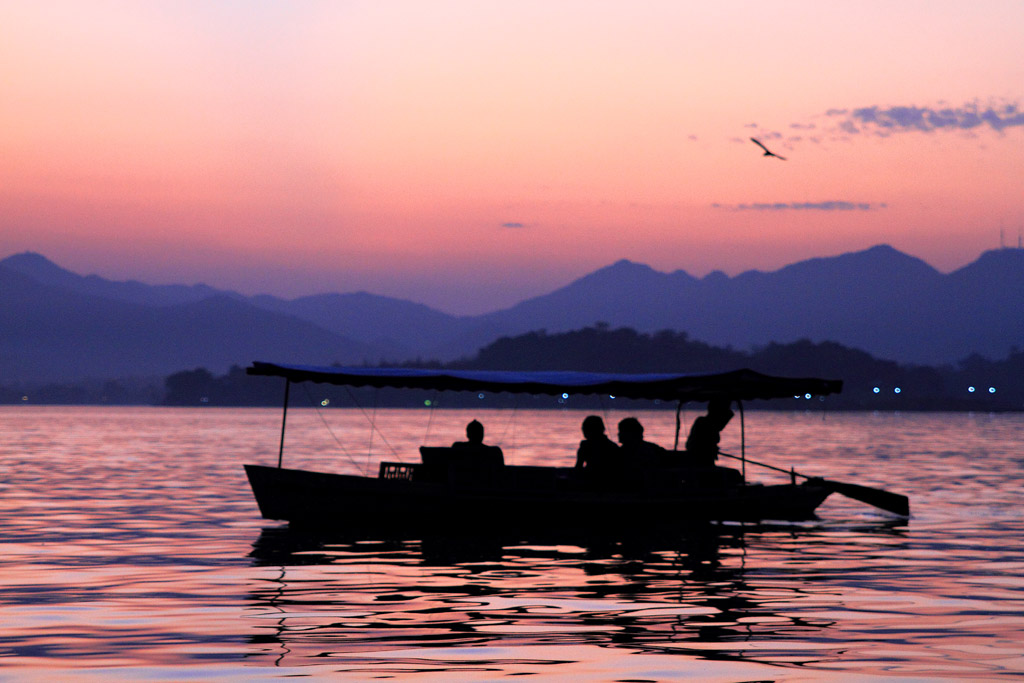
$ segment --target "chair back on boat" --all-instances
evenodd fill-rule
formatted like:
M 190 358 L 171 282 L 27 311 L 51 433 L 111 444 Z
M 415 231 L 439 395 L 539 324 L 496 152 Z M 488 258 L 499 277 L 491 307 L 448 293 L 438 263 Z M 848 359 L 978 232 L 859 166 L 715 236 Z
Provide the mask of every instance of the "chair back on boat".
M 419 449 L 422 463 L 427 467 L 447 468 L 451 462 L 452 449 L 449 447 L 439 447 L 421 446 Z
M 436 447 L 420 446 L 422 464 L 417 470 L 416 479 L 421 481 L 442 482 L 458 485 L 490 485 L 496 483 L 504 467 L 491 458 L 480 457 L 475 453 L 449 447 Z

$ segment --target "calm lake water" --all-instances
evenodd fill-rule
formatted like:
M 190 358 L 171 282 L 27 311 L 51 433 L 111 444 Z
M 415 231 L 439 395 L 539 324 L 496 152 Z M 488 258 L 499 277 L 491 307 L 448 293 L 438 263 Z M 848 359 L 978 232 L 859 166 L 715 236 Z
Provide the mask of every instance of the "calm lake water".
M 0 678 L 12 680 L 245 680 L 308 676 L 351 679 L 496 680 L 511 676 L 602 681 L 723 680 L 1016 679 L 1024 675 L 1024 415 L 747 412 L 748 456 L 803 472 L 900 491 L 910 496 L 913 518 L 899 522 L 863 504 L 833 495 L 813 523 L 722 527 L 719 533 L 601 542 L 432 538 L 400 541 L 305 537 L 260 517 L 242 470 L 242 463 L 276 464 L 280 411 L 260 409 L 90 408 L 13 406 L 0 409 Z M 583 413 L 576 412 L 308 409 L 290 411 L 285 465 L 345 472 L 375 471 L 380 459 L 412 461 L 419 444 L 446 445 L 476 416 L 512 464 L 540 463 L 542 455 L 571 466 Z M 651 440 L 671 445 L 674 416 L 670 411 L 640 414 Z M 772 483 L 781 475 L 749 469 L 749 478 Z M 738 448 L 738 424 L 724 435 L 724 447 Z

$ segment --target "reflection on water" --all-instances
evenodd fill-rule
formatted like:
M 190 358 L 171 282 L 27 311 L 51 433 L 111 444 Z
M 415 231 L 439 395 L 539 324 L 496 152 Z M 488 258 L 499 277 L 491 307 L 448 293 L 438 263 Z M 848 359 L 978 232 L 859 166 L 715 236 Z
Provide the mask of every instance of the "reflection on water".
M 291 676 L 400 677 L 477 680 L 524 674 L 588 680 L 819 680 L 824 676 L 992 679 L 1024 676 L 1024 525 L 1020 513 L 1024 487 L 1024 415 L 871 415 L 748 414 L 748 447 L 753 457 L 817 474 L 909 493 L 915 517 L 897 521 L 851 500 L 829 499 L 816 521 L 787 525 L 721 525 L 682 529 L 676 534 L 623 539 L 594 537 L 460 538 L 442 533 L 423 539 L 364 539 L 303 534 L 259 518 L 240 464 L 276 461 L 277 410 L 0 408 L 0 624 L 0 667 L 18 679 L 246 679 Z M 470 413 L 454 410 L 433 414 L 426 437 L 416 411 L 380 411 L 373 417 L 388 439 L 368 435 L 357 411 L 329 411 L 330 431 L 312 411 L 299 411 L 289 429 L 288 465 L 352 472 L 412 453 L 420 443 L 444 443 L 458 437 Z M 570 465 L 582 414 L 521 413 L 477 411 L 510 461 L 525 464 L 553 456 Z M 641 415 L 653 439 L 669 443 L 674 415 Z
M 253 605 L 278 615 L 271 632 L 253 639 L 279 654 L 275 664 L 358 653 L 364 664 L 344 671 L 421 670 L 427 656 L 431 670 L 465 671 L 467 651 L 477 652 L 474 670 L 497 675 L 544 663 L 567 665 L 586 658 L 590 648 L 614 648 L 620 653 L 685 657 L 674 666 L 701 668 L 719 662 L 792 668 L 821 665 L 848 655 L 856 646 L 849 628 L 853 613 L 845 603 L 853 595 L 828 576 L 849 573 L 856 564 L 856 591 L 868 601 L 854 610 L 878 611 L 878 603 L 868 605 L 874 592 L 889 590 L 895 568 L 877 555 L 906 549 L 905 530 L 884 522 L 855 528 L 729 526 L 694 530 L 675 537 L 631 539 L 627 542 L 599 538 L 556 545 L 552 540 L 507 542 L 444 537 L 392 542 L 333 539 L 266 528 L 251 551 L 256 564 L 278 567 L 278 574 L 250 594 Z M 861 621 L 862 637 L 876 639 L 879 615 Z M 523 660 L 525 651 L 561 649 L 558 662 L 541 655 Z M 875 665 L 863 660 L 856 670 L 870 673 Z M 632 658 L 639 671 L 650 665 L 641 659 Z
M 274 641 L 290 653 L 298 646 L 364 650 L 378 640 L 428 647 L 508 647 L 514 644 L 618 647 L 637 652 L 668 653 L 694 648 L 706 659 L 744 659 L 743 647 L 734 645 L 756 640 L 763 658 L 773 642 L 786 643 L 830 626 L 831 619 L 776 611 L 785 590 L 763 597 L 747 579 L 747 534 L 771 532 L 738 528 L 700 530 L 674 538 L 632 539 L 626 542 L 598 538 L 575 545 L 529 542 L 504 543 L 445 537 L 389 542 L 332 541 L 265 529 L 252 553 L 257 562 L 280 567 L 279 577 L 251 595 L 254 602 L 281 613 Z M 813 661 L 817 653 L 796 655 L 783 644 L 784 661 Z M 298 638 L 294 638 L 290 614 L 299 616 Z M 892 534 L 884 525 L 870 533 Z M 793 600 L 808 587 L 802 586 L 787 599 Z M 326 605 L 321 598 L 326 592 L 333 597 Z M 340 610 L 346 618 L 336 622 Z

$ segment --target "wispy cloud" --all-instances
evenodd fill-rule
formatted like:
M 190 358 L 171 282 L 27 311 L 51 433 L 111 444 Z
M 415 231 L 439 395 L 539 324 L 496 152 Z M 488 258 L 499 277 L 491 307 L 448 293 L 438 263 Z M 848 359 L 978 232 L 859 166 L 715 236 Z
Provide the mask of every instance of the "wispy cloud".
M 843 200 L 832 200 L 819 202 L 787 202 L 726 204 L 714 203 L 712 207 L 738 211 L 780 211 L 795 210 L 828 211 L 868 211 L 888 208 L 886 203 L 855 202 Z
M 983 105 L 977 102 L 969 103 L 959 107 L 881 106 L 877 105 L 848 109 L 832 109 L 826 112 L 825 116 L 836 120 L 837 129 L 849 135 L 867 134 L 885 137 L 900 132 L 931 132 L 944 130 L 961 131 L 971 131 L 981 128 L 987 128 L 999 132 L 1011 127 L 1024 126 L 1024 110 L 1017 101 L 1004 101 L 997 104 Z
M 526 227 L 524 223 L 520 222 L 505 222 L 500 224 L 502 228 L 508 228 L 513 229 L 518 228 L 522 228 Z
M 874 105 L 850 108 L 831 108 L 809 121 L 788 123 L 788 133 L 761 128 L 755 124 L 744 124 L 744 128 L 757 128 L 757 136 L 763 140 L 774 140 L 789 149 L 802 142 L 820 143 L 830 141 L 848 141 L 857 136 L 889 137 L 897 134 L 911 132 L 955 132 L 975 134 L 985 131 L 1004 133 L 1007 129 L 1024 126 L 1024 105 L 1015 100 L 993 100 L 983 103 L 979 100 L 956 107 L 940 103 L 934 106 Z M 732 137 L 732 142 L 744 142 L 746 138 Z

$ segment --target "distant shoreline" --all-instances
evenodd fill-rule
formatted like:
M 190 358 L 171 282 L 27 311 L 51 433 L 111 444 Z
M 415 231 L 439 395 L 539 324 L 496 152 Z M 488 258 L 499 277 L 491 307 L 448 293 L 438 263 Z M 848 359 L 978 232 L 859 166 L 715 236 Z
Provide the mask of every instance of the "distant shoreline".
M 580 399 L 570 399 L 570 405 L 551 403 L 546 404 L 513 405 L 511 401 L 482 403 L 478 401 L 439 401 L 436 405 L 426 406 L 412 402 L 379 404 L 372 409 L 420 411 L 440 410 L 444 411 L 495 410 L 519 410 L 570 411 L 584 413 L 643 411 L 675 411 L 674 404 L 637 401 L 623 401 L 599 406 Z M 991 414 L 1024 413 L 1024 409 L 997 405 L 913 405 L 876 405 L 842 406 L 816 402 L 811 405 L 790 404 L 785 401 L 760 401 L 743 404 L 746 412 L 798 412 L 825 415 L 832 413 L 938 413 Z M 63 402 L 28 401 L 0 402 L 0 408 L 62 407 L 73 408 L 142 408 L 231 409 L 244 408 L 281 410 L 281 403 L 225 403 L 203 402 L 192 404 L 88 402 L 73 403 Z M 346 410 L 366 411 L 366 405 L 334 404 L 326 406 L 301 405 L 290 401 L 289 410 L 318 410 L 323 411 Z M 683 413 L 701 412 L 704 404 L 688 403 L 683 406 Z

